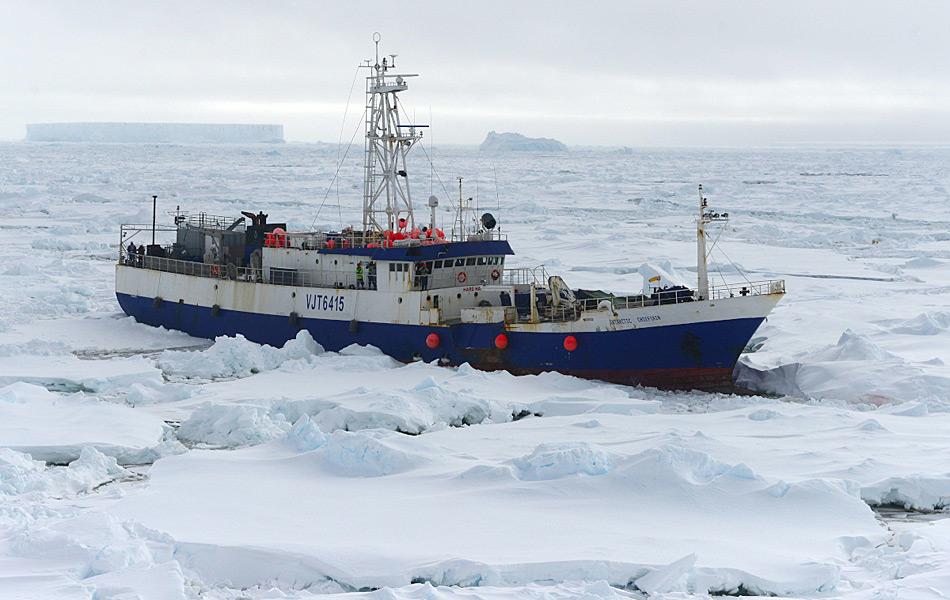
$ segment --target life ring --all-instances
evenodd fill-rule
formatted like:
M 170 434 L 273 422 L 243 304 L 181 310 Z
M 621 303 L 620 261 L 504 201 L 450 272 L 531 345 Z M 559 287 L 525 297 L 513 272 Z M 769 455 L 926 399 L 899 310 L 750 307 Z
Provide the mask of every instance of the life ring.
M 459 272 L 457 276 L 457 279 L 458 283 L 463 284 L 467 281 L 467 274 L 464 272 Z
M 500 278 L 500 271 L 497 269 L 493 269 L 491 273 L 491 278 L 494 282 Z
M 217 265 L 211 265 L 210 268 L 210 273 L 212 277 L 219 277 L 220 275 L 220 267 Z

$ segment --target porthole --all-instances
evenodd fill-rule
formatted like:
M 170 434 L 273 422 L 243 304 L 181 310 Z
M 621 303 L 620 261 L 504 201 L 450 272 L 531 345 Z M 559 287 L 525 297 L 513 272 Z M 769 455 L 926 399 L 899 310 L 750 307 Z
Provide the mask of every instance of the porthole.
M 397 303 L 401 304 L 403 300 L 400 296 L 398 299 L 397 297 Z
M 291 293 L 292 298 L 295 298 L 296 297 L 296 293 L 294 292 Z
M 462 298 L 462 294 L 460 293 L 457 294 L 457 299 L 461 299 Z
M 477 296 L 479 295 L 477 291 L 475 292 L 474 292 L 473 296 L 475 297 L 479 297 Z

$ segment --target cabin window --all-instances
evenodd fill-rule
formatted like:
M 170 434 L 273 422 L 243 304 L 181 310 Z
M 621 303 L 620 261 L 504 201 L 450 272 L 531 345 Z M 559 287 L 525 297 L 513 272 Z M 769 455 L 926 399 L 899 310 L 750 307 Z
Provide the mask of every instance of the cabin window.
M 483 256 L 477 258 L 477 264 L 481 266 L 486 265 L 487 263 L 487 258 Z
M 438 260 L 434 262 L 434 269 L 442 268 L 442 261 L 440 260 Z
M 389 270 L 390 272 L 394 272 L 396 269 L 395 270 L 396 265 L 394 263 L 390 263 L 389 266 Z
M 476 261 L 475 257 L 470 257 L 466 259 L 466 266 L 474 266 Z

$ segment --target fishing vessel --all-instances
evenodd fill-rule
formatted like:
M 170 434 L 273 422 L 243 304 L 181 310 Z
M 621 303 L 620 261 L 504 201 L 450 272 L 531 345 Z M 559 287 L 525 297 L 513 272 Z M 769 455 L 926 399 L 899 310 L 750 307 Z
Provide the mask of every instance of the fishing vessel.
M 460 198 L 450 224 L 437 222 L 439 199 L 430 195 L 423 211 L 414 210 L 406 157 L 422 136 L 424 126 L 406 121 L 399 97 L 415 74 L 397 72 L 393 55 L 379 59 L 379 39 L 376 35 L 376 59 L 367 61 L 362 223 L 337 231 L 291 231 L 262 212 L 223 216 L 175 211 L 172 225 L 156 225 L 154 195 L 152 225 L 122 225 L 116 271 L 116 296 L 124 312 L 142 323 L 174 329 L 203 338 L 240 335 L 256 342 L 279 346 L 305 330 L 327 350 L 338 351 L 352 344 L 372 345 L 399 361 L 433 361 L 449 366 L 467 363 L 478 369 L 527 374 L 555 371 L 578 377 L 667 388 L 730 389 L 736 361 L 763 320 L 785 293 L 785 281 L 764 281 L 710 286 L 707 270 L 709 227 L 729 220 L 728 214 L 711 211 L 700 185 L 696 220 L 697 286 L 648 284 L 640 294 L 621 295 L 595 290 L 572 289 L 560 276 L 548 274 L 544 267 L 508 268 L 514 251 L 491 213 L 480 214 Z M 159 235 L 174 239 L 164 244 L 156 240 Z

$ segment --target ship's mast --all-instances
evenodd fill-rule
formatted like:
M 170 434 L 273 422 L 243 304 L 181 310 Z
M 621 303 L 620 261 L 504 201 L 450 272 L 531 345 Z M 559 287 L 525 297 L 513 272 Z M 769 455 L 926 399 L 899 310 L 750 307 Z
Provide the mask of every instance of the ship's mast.
M 707 200 L 703 193 L 703 188 L 701 183 L 698 187 L 699 195 L 699 213 L 697 223 L 697 294 L 699 300 L 709 300 L 708 257 L 706 245 L 706 226 L 715 222 L 726 222 L 729 218 L 728 213 L 718 213 L 707 211 Z
M 372 65 L 368 59 L 363 66 L 371 70 L 366 80 L 366 121 L 363 226 L 364 237 L 387 230 L 398 231 L 400 219 L 405 219 L 407 228 L 412 229 L 414 222 L 406 160 L 407 152 L 423 136 L 417 129 L 425 126 L 402 123 L 397 94 L 409 88 L 405 79 L 418 75 L 390 73 L 395 67 L 395 55 L 379 60 L 379 46 L 380 36 L 377 32 L 374 36 L 377 57 Z

